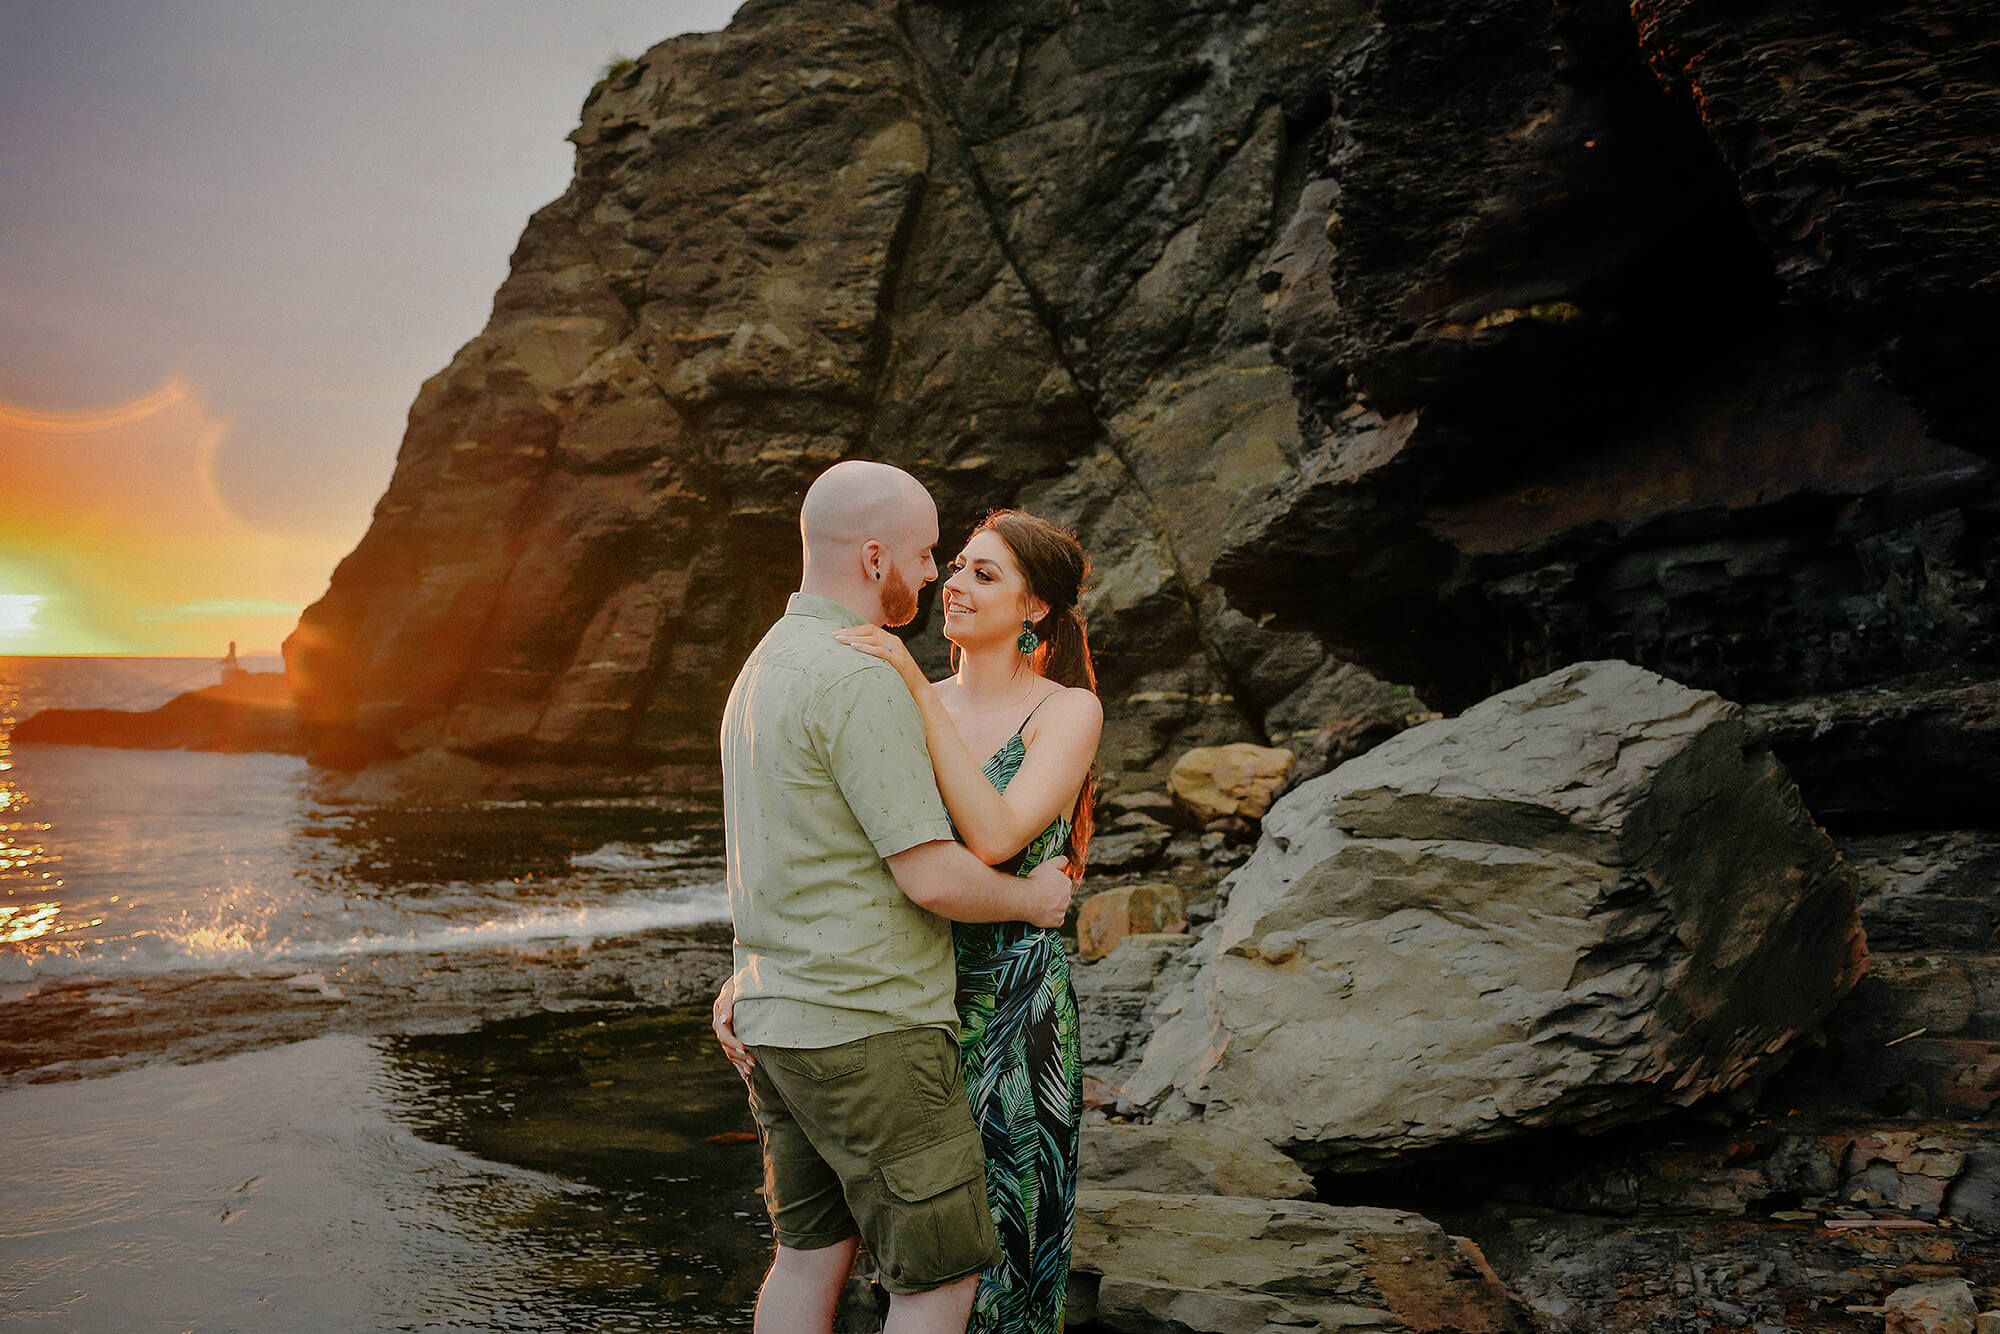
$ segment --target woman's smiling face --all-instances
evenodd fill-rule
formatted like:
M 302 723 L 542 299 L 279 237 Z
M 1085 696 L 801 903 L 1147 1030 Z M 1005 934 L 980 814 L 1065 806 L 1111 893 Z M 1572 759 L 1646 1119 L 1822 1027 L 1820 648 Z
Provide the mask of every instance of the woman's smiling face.
M 952 573 L 943 585 L 944 637 L 962 645 L 998 637 L 1013 638 L 1020 633 L 1022 619 L 1044 615 L 1047 609 L 1032 595 L 1010 548 L 997 533 L 988 528 L 973 534 L 952 566 Z

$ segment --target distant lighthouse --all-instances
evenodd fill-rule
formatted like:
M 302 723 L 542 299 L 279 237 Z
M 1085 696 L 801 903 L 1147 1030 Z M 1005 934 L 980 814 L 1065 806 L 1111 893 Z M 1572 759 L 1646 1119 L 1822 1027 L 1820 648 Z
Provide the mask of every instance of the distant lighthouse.
M 220 684 L 225 685 L 233 684 L 250 674 L 241 668 L 238 661 L 236 641 L 229 641 L 227 653 L 219 664 L 221 671 Z

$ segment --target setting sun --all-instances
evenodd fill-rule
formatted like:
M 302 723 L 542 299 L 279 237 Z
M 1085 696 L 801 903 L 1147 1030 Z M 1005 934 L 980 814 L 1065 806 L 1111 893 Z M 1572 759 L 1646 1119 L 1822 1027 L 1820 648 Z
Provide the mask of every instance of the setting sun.
M 233 639 L 250 648 L 274 648 L 291 629 L 302 606 L 318 594 L 343 548 L 336 542 L 272 532 L 245 519 L 230 506 L 216 474 L 218 451 L 230 428 L 186 381 L 176 378 L 133 400 L 85 412 L 46 412 L 0 402 L 0 453 L 12 464 L 11 496 L 16 516 L 0 536 L 0 654 L 211 654 Z

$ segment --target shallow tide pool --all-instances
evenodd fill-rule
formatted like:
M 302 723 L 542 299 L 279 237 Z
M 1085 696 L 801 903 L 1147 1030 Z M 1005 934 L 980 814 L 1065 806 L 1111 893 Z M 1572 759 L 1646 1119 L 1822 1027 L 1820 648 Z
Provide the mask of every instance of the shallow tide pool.
M 386 1038 L 334 1035 L 193 1066 L 153 1066 L 102 1078 L 0 1091 L 6 1149 L 0 1173 L 0 1318 L 30 1330 L 696 1330 L 744 1327 L 770 1244 L 741 1084 L 715 1054 L 700 1012 L 540 1016 L 463 1034 Z

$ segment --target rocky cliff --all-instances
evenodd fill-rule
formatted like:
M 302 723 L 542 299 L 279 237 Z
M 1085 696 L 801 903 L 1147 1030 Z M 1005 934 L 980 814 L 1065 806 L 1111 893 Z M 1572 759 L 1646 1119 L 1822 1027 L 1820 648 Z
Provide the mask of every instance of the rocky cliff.
M 1450 708 L 1571 659 L 1618 656 L 1747 702 L 1874 686 L 1920 671 L 1991 671 L 2000 533 L 1992 410 L 1971 345 L 1993 308 L 1995 85 L 1980 74 L 1993 20 L 1966 2 L 1830 14 L 1799 5 L 1402 3 L 957 4 L 926 0 L 750 0 L 726 32 L 669 40 L 593 91 L 582 112 L 573 187 L 530 221 L 486 328 L 422 389 L 375 523 L 287 646 L 318 758 L 344 764 L 439 747 L 485 759 L 707 765 L 726 682 L 795 579 L 797 497 L 821 466 L 857 454 L 907 465 L 940 497 L 947 545 L 988 505 L 1020 503 L 1079 527 L 1099 568 L 1089 612 L 1110 708 L 1106 772 L 1156 775 L 1172 744 L 1305 735 L 1333 719 L 1421 708 L 1386 679 Z
M 797 576 L 796 502 L 826 463 L 860 454 L 910 467 L 940 499 L 947 549 L 986 506 L 1018 503 L 1077 527 L 1099 568 L 1088 609 L 1108 708 L 1104 766 L 1118 798 L 1093 874 L 1156 862 L 1164 845 L 1233 865 L 1252 829 L 1169 829 L 1158 788 L 1173 757 L 1210 742 L 1313 740 L 1302 778 L 1410 723 L 1596 658 L 1640 665 L 1607 699 L 1681 690 L 1724 697 L 1572 744 L 1543 720 L 1515 731 L 1476 710 L 1285 797 L 1237 886 L 1186 909 L 1193 935 L 1139 935 L 1078 975 L 1099 1022 L 1089 1057 L 1113 1084 L 1133 1074 L 1150 1025 L 1194 1025 L 1193 1059 L 1156 1067 L 1154 1113 L 1238 1120 L 1317 1168 L 1320 1203 L 1465 1211 L 1542 1328 L 1576 1333 L 1737 1326 L 1873 1330 L 1893 1286 L 1992 1269 L 1996 809 L 2000 811 L 2000 425 L 1978 349 L 1996 311 L 2000 17 L 1966 0 L 1852 6 L 1657 0 L 1077 3 L 1072 0 L 749 0 L 726 32 L 667 41 L 593 91 L 582 111 L 573 188 L 530 221 L 486 328 L 422 389 L 376 522 L 286 648 L 316 758 L 343 766 L 400 755 L 707 772 L 726 684 Z M 1105 1328 L 1232 1328 L 1293 1307 L 1299 1275 L 1249 1264 L 1242 1294 L 1192 1298 L 1116 1245 L 1122 1200 L 1102 1198 L 1080 1264 Z M 1325 1245 L 1325 1302 L 1416 1328 L 1510 1328 L 1516 1312 L 1404 1314 L 1358 1216 L 1223 1205 L 1202 1234 Z M 1358 1093 L 1389 1087 L 1380 1067 L 1486 1040 L 1507 1099 L 1468 1075 L 1399 1120 L 1372 1106 L 1341 1122 L 1339 1089 L 1296 1098 L 1297 1050 L 1366 1052 Z M 1427 1006 L 1424 1047 L 1392 1008 L 1357 1016 L 1345 989 L 1359 965 Z M 1420 1289 L 1486 1295 L 1484 1262 L 1437 1246 Z M 1379 768 L 1463 743 L 1478 761 L 1380 783 Z M 1642 800 L 1561 765 L 1668 778 Z M 1628 1125 L 1629 1108 L 1672 1115 L 1664 1141 Z M 1475 809 L 1501 816 L 1499 833 L 1442 826 Z M 1418 812 L 1415 827 L 1371 827 L 1375 808 Z M 913 641 L 939 665 L 933 605 Z M 1314 891 L 1297 905 L 1255 889 L 1282 881 Z
M 369 533 L 301 623 L 287 653 L 323 758 L 341 763 L 440 746 L 488 758 L 712 763 L 714 724 L 729 677 L 797 578 L 796 504 L 805 483 L 831 460 L 862 453 L 911 467 L 939 495 L 948 545 L 988 506 L 1021 502 L 1081 528 L 1099 567 L 1091 614 L 1107 692 L 1119 703 L 1108 768 L 1156 766 L 1171 739 L 1309 729 L 1358 679 L 1307 633 L 1265 631 L 1231 609 L 1207 576 L 1236 508 L 1292 473 L 1299 434 L 1288 374 L 1272 361 L 1256 273 L 1301 184 L 1307 142 L 1325 111 L 1309 94 L 1361 16 L 1270 4 L 1204 9 L 1145 5 L 1080 16 L 1063 4 L 1002 8 L 809 2 L 747 4 L 728 32 L 668 41 L 591 96 L 578 131 L 574 187 L 530 222 L 488 325 L 419 395 L 395 476 Z

